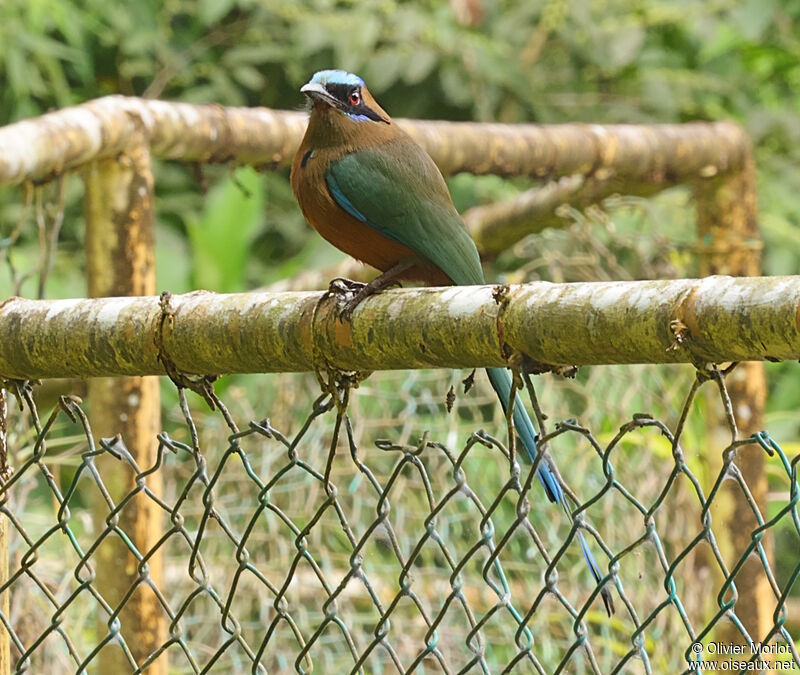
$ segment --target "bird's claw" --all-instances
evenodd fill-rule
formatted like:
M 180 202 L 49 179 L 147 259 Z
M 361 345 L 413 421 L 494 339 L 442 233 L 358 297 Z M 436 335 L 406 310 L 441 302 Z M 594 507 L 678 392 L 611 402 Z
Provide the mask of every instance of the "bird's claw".
M 344 321 L 349 320 L 353 312 L 360 303 L 368 297 L 391 287 L 400 285 L 394 274 L 384 273 L 367 284 L 340 277 L 334 278 L 330 283 L 325 297 L 335 296 L 340 310 L 340 318 Z
M 367 290 L 368 284 L 352 280 L 342 277 L 338 277 L 331 280 L 328 290 L 324 297 L 335 297 L 339 308 L 339 313 L 342 320 L 349 320 L 353 312 L 360 302 L 369 294 Z
M 334 295 L 338 297 L 355 293 L 363 289 L 368 284 L 343 277 L 336 277 L 331 280 L 329 284 L 328 295 Z

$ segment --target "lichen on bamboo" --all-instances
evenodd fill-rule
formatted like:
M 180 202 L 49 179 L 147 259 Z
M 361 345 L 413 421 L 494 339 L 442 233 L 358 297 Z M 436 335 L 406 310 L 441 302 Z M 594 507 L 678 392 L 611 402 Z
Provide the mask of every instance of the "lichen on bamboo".
M 162 327 L 164 312 L 158 297 L 144 297 L 41 301 L 11 298 L 0 309 L 0 376 L 20 378 L 164 374 L 162 356 L 188 375 L 306 371 L 328 366 L 352 371 L 441 367 L 465 368 L 503 366 L 508 353 L 518 352 L 538 363 L 556 366 L 637 363 L 707 363 L 739 360 L 794 359 L 800 357 L 800 277 L 738 278 L 717 276 L 702 279 L 564 284 L 539 282 L 503 288 L 502 305 L 498 303 L 497 286 L 391 290 L 366 299 L 354 312 L 350 323 L 341 321 L 335 298 L 318 292 L 252 293 L 221 295 L 200 291 L 170 298 L 170 321 Z M 686 328 L 677 341 L 674 324 Z

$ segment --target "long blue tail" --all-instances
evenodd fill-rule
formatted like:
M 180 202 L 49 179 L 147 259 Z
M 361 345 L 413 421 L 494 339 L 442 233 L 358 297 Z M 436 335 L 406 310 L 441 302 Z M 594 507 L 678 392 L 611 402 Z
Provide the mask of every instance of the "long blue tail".
M 525 454 L 530 462 L 534 461 L 537 452 L 535 428 L 519 395 L 516 394 L 513 416 L 514 426 L 525 450 Z M 560 505 L 569 517 L 570 512 L 562 489 L 545 457 L 538 465 L 537 475 L 549 500 Z M 505 411 L 512 387 L 512 379 L 507 369 L 501 368 L 488 368 L 487 373 L 491 383 Z M 598 566 L 581 530 L 577 530 L 577 536 L 586 561 L 595 580 L 599 583 L 602 577 Z M 609 616 L 614 612 L 614 606 L 609 590 L 604 587 L 601 592 L 602 598 Z

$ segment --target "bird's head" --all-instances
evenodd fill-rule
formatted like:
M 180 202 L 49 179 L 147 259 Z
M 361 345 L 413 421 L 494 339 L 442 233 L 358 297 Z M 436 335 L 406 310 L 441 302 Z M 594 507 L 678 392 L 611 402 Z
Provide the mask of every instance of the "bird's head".
M 353 121 L 391 124 L 391 120 L 387 114 L 377 103 L 368 90 L 363 80 L 356 75 L 342 70 L 323 70 L 314 74 L 310 81 L 301 87 L 300 91 L 308 96 L 313 103 L 314 110 L 322 106 L 341 112 Z

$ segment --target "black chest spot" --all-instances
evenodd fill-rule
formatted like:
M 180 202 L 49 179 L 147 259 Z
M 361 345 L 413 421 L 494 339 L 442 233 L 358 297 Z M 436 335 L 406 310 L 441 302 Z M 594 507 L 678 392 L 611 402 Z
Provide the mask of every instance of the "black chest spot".
M 314 150 L 310 148 L 303 156 L 301 160 L 300 167 L 304 169 L 307 163 L 313 156 Z

